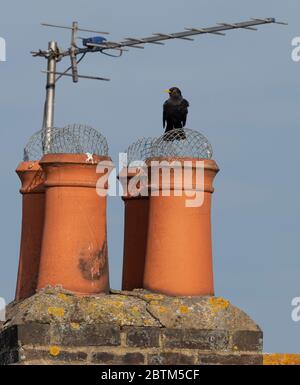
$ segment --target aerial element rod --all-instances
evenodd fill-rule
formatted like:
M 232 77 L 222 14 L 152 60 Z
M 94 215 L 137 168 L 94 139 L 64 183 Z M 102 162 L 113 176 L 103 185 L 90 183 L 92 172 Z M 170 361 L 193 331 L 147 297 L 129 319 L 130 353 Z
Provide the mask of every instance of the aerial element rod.
M 112 79 L 101 77 L 90 76 L 82 75 L 78 75 L 78 78 L 89 79 L 96 80 L 109 81 Z M 73 75 L 69 73 L 61 72 L 56 72 L 58 71 L 52 73 L 55 75 L 59 75 L 62 76 L 73 77 Z M 40 71 L 43 73 L 49 73 L 49 71 Z
M 66 29 L 72 30 L 73 28 L 68 26 L 64 26 L 52 24 L 46 23 L 41 23 L 42 26 L 51 27 L 57 28 Z M 91 33 L 95 33 L 109 35 L 109 32 L 98 31 L 94 30 L 78 28 L 78 31 L 88 32 Z

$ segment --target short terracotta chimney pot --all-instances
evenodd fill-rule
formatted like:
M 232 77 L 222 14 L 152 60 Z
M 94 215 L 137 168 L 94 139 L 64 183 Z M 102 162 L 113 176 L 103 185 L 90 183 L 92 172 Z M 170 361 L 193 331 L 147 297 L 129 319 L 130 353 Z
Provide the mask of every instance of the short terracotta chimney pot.
M 18 301 L 25 299 L 34 295 L 36 291 L 40 260 L 41 248 L 43 232 L 45 203 L 44 174 L 38 162 L 29 161 L 20 163 L 16 171 L 21 181 L 22 186 L 20 191 L 22 195 L 22 225 L 20 250 L 19 265 L 15 300 Z
M 128 188 L 130 185 L 130 181 L 140 173 L 140 169 L 133 167 L 131 168 L 124 168 L 119 175 L 119 179 L 123 187 L 123 200 L 125 205 L 124 244 L 123 266 L 122 289 L 129 291 L 143 287 L 143 283 L 145 259 L 147 241 L 148 227 L 149 201 L 149 197 L 141 194 L 136 194 Z
M 152 191 L 149 200 L 149 225 L 143 288 L 173 296 L 210 296 L 214 295 L 211 229 L 211 198 L 213 191 L 213 180 L 219 170 L 214 160 L 187 158 L 165 158 L 160 157 L 148 159 L 150 183 L 149 187 Z M 183 191 L 183 175 L 170 172 L 171 178 L 166 181 L 162 179 L 162 173 L 170 171 L 172 167 L 167 165 L 171 162 L 177 162 L 180 169 L 185 162 L 189 162 L 190 166 L 185 168 L 192 177 L 192 183 Z M 203 203 L 198 207 L 187 207 L 187 200 L 192 199 L 184 194 L 193 192 L 195 188 L 202 193 Z M 164 161 L 168 163 L 162 167 L 153 165 L 153 161 L 160 162 Z M 204 174 L 204 180 L 195 180 L 201 169 Z M 154 172 L 159 172 L 160 177 L 158 182 L 153 180 Z M 169 189 L 171 193 L 170 196 L 165 196 Z M 159 196 L 152 196 L 154 190 Z M 177 196 L 179 191 L 183 196 Z
M 45 173 L 46 202 L 45 213 L 45 220 L 40 267 L 38 282 L 38 290 L 50 286 L 59 286 L 78 295 L 94 295 L 108 292 L 110 288 L 109 283 L 109 275 L 106 214 L 107 202 L 106 195 L 99 196 L 96 191 L 97 181 L 106 174 L 106 170 L 101 173 L 96 172 L 97 164 L 101 161 L 111 164 L 111 158 L 85 154 L 47 154 L 42 159 L 40 163 Z M 111 172 L 111 166 L 108 166 L 107 172 Z M 104 185 L 103 189 L 107 191 L 108 185 Z

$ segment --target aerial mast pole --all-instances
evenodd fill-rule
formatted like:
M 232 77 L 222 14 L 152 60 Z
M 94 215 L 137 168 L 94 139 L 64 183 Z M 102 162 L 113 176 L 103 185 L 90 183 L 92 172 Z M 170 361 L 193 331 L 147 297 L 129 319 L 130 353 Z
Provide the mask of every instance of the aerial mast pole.
M 47 71 L 46 97 L 44 115 L 44 127 L 46 131 L 45 148 L 46 152 L 50 152 L 51 147 L 51 143 L 52 129 L 54 125 L 54 109 L 55 97 L 56 71 L 57 57 L 58 47 L 56 41 L 50 41 L 48 47 L 49 51 Z
M 78 79 L 77 60 L 76 52 L 77 48 L 77 36 L 78 26 L 78 22 L 73 22 L 72 25 L 71 45 L 70 50 L 70 56 L 71 62 L 72 74 L 73 82 L 76 83 L 77 83 L 79 78 Z

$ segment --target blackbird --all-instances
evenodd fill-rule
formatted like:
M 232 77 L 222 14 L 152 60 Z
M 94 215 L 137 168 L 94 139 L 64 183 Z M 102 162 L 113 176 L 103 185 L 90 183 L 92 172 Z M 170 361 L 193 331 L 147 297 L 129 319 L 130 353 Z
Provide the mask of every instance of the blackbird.
M 163 110 L 163 125 L 166 129 L 166 133 L 172 130 L 177 129 L 183 129 L 185 127 L 187 119 L 189 103 L 187 100 L 182 97 L 182 94 L 180 89 L 176 87 L 172 87 L 172 88 L 166 91 L 169 95 L 169 99 L 164 103 Z

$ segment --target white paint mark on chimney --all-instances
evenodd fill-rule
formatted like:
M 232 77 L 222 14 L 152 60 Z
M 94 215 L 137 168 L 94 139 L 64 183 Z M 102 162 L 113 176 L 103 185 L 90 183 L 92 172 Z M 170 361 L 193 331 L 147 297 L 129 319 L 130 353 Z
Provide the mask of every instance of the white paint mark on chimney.
M 86 158 L 86 163 L 90 163 L 94 164 L 94 161 L 93 154 L 89 153 L 86 153 L 87 159 Z

